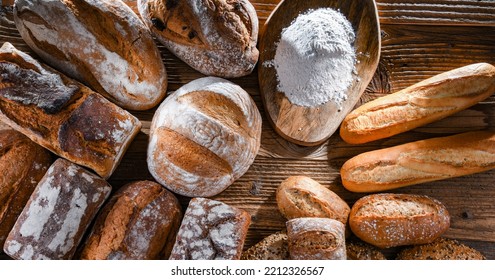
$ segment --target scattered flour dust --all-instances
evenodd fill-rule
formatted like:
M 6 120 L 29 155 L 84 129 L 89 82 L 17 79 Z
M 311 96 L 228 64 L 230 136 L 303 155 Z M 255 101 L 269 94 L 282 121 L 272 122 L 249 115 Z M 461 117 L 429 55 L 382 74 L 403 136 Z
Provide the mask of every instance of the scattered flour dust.
M 263 66 L 273 66 L 276 70 L 278 82 L 278 90 L 284 93 L 292 104 L 308 107 L 313 107 L 333 101 L 340 110 L 347 97 L 346 91 L 354 79 L 356 56 L 353 46 L 355 35 L 351 24 L 341 13 L 330 8 L 318 8 L 299 15 L 290 25 L 282 30 L 281 38 L 277 45 L 275 58 Z

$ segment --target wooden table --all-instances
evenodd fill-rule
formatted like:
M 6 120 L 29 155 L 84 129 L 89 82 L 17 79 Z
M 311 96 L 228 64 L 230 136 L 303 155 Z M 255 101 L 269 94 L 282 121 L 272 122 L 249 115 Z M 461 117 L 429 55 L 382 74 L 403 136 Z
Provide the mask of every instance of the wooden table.
M 428 77 L 454 68 L 477 62 L 495 63 L 495 0 L 377 0 L 381 25 L 382 45 L 380 66 L 361 101 L 366 102 L 382 95 L 394 92 Z M 278 212 L 274 197 L 275 191 L 282 180 L 292 175 L 307 175 L 328 187 L 346 200 L 351 205 L 365 194 L 357 194 L 346 191 L 341 185 L 339 169 L 346 160 L 359 153 L 421 139 L 478 129 L 495 129 L 495 96 L 469 109 L 438 122 L 391 138 L 362 145 L 350 145 L 343 142 L 337 134 L 323 145 L 311 148 L 294 145 L 280 138 L 270 126 L 263 111 L 255 68 L 254 74 L 233 80 L 251 94 L 263 116 L 263 128 L 261 149 L 249 171 L 225 191 L 214 198 L 248 211 L 253 216 L 246 243 L 246 247 L 254 244 L 265 236 L 283 228 L 285 221 Z M 451 215 L 451 228 L 445 233 L 446 237 L 454 238 L 481 251 L 489 259 L 495 259 L 495 170 L 488 172 L 442 181 L 418 185 L 396 190 L 397 193 L 422 194 L 436 198 L 445 204 Z M 143 121 L 143 129 L 132 144 L 118 168 L 109 180 L 115 189 L 134 180 L 152 179 L 146 164 L 146 150 L 150 123 L 154 110 L 143 112 L 131 112 Z M 188 82 L 202 76 L 169 53 L 163 46 L 159 45 L 169 77 L 169 90 L 173 91 Z M 32 53 L 20 37 L 12 22 L 11 11 L 8 7 L 13 0 L 2 0 L 3 7 L 0 19 L 0 44 L 9 41 L 22 50 Z M 262 25 L 280 0 L 252 0 Z M 393 258 L 397 248 L 385 251 L 388 257 Z M 183 207 L 187 206 L 188 199 L 180 197 Z M 135 1 L 126 1 L 129 5 L 135 9 Z

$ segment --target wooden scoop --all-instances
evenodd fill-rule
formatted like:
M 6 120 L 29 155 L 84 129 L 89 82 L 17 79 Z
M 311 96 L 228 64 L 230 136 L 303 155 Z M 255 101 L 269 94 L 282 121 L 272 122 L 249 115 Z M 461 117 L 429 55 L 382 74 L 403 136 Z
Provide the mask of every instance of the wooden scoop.
M 269 119 L 277 133 L 287 140 L 300 145 L 309 146 L 319 145 L 330 137 L 337 129 L 346 115 L 353 109 L 372 78 L 377 67 L 380 55 L 380 28 L 375 0 L 283 0 L 275 9 L 267 20 L 262 29 L 259 42 L 260 52 L 260 58 L 258 74 L 262 99 Z M 305 107 L 292 104 L 283 93 L 277 90 L 277 78 L 275 68 L 263 63 L 274 60 L 276 50 L 276 45 L 280 40 L 282 29 L 288 27 L 298 15 L 311 9 L 330 8 L 340 11 L 352 25 L 356 36 L 354 44 L 357 62 L 355 66 L 357 75 L 347 92 L 347 99 L 343 102 L 341 111 L 333 101 L 314 107 Z

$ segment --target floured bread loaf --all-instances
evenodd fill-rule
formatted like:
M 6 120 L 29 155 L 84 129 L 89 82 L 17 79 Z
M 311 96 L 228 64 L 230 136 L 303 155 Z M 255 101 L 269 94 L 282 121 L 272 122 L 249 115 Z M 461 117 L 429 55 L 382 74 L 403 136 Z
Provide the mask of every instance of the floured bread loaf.
M 174 0 L 138 0 L 138 8 L 143 20 L 160 42 L 164 44 L 170 51 L 193 68 L 203 74 L 228 78 L 243 76 L 252 72 L 257 62 L 259 53 L 256 47 L 258 34 L 258 20 L 255 9 L 248 0 L 186 0 L 182 1 Z
M 9 235 L 4 245 L 4 252 L 15 259 L 33 260 L 40 259 L 71 259 L 85 231 L 101 206 L 109 195 L 111 191 L 111 187 L 105 180 L 74 164 L 64 159 L 58 159 L 51 166 L 34 191 Z
M 39 63 L 27 54 L 16 49 L 9 43 L 5 43 L 0 50 L 0 120 L 27 136 L 36 143 L 69 160 L 92 169 L 102 177 L 108 178 L 117 166 L 135 135 L 139 132 L 141 125 L 140 121 L 132 115 L 81 84 L 74 81 L 46 66 Z
M 165 97 L 167 84 L 167 75 L 158 50 L 149 31 L 136 14 L 120 0 L 87 0 L 83 1 L 69 0 L 52 1 L 40 0 L 16 0 L 14 6 L 14 17 L 16 26 L 26 43 L 48 64 L 69 76 L 85 83 L 121 107 L 133 110 L 145 110 L 154 107 Z
M 261 116 L 255 104 L 247 92 L 238 86 L 224 79 L 211 77 L 206 77 L 188 83 L 167 98 L 159 107 L 154 116 L 151 124 L 147 163 L 150 172 L 157 181 L 172 191 L 185 196 L 196 197 L 208 197 L 220 193 L 246 172 L 254 160 L 260 146 L 261 124 Z

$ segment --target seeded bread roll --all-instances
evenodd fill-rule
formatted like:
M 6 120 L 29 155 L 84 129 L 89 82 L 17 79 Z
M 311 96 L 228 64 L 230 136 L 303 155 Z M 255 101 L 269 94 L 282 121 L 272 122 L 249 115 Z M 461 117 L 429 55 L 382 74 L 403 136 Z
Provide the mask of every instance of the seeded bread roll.
M 346 260 L 345 230 L 345 225 L 337 220 L 325 218 L 298 218 L 287 221 L 288 246 L 291 259 L 304 260 Z
M 450 217 L 448 211 L 442 203 L 435 199 L 426 196 L 418 195 L 396 194 L 374 194 L 359 199 L 352 207 L 349 219 L 349 224 L 353 233 L 362 240 L 380 248 L 386 248 L 407 245 L 425 244 L 431 242 L 443 234 L 450 227 Z
M 266 237 L 262 240 L 245 251 L 241 256 L 241 260 L 288 260 L 289 258 L 287 235 L 285 232 L 277 232 Z
M 346 246 L 347 260 L 386 260 L 386 258 L 380 250 L 376 247 L 356 239 L 352 239 L 350 240 L 346 240 Z
M 204 198 L 193 198 L 190 202 L 183 219 L 170 257 L 171 260 L 236 260 L 240 258 L 247 233 L 251 220 L 250 215 L 243 210 L 233 207 L 221 202 Z
M 70 0 L 47 1 L 43 0 L 16 0 L 14 6 L 14 18 L 16 26 L 24 40 L 46 63 L 69 76 L 83 82 L 113 102 L 124 108 L 134 110 L 145 110 L 154 107 L 165 97 L 167 85 L 167 78 L 166 71 L 161 59 L 160 53 L 149 31 L 136 14 L 125 4 L 120 0 L 86 0 L 82 1 Z
M 354 157 L 345 162 L 341 169 L 342 185 L 351 192 L 374 192 L 388 190 L 411 185 L 466 175 L 481 172 L 495 168 L 495 131 L 475 131 L 444 137 L 435 138 L 413 142 L 397 146 L 364 153 Z
M 399 252 L 396 259 L 401 260 L 485 260 L 486 258 L 478 251 L 463 244 L 462 244 L 455 240 L 443 238 L 439 238 L 431 243 L 422 245 L 418 245 L 406 248 Z
M 175 196 L 157 183 L 149 181 L 138 181 L 122 187 L 109 201 L 98 215 L 95 223 L 82 251 L 81 259 L 132 259 L 136 260 L 149 259 L 168 259 L 182 218 L 181 207 Z
M 246 91 L 238 86 L 224 79 L 211 77 L 206 77 L 191 82 L 183 86 L 166 99 L 159 107 L 154 116 L 151 124 L 147 163 L 150 172 L 157 181 L 175 193 L 191 197 L 206 197 L 216 195 L 224 190 L 247 171 L 258 152 L 260 146 L 261 124 L 261 116 L 254 102 Z
M 13 227 L 18 217 L 38 183 L 44 175 L 51 163 L 51 157 L 48 151 L 39 146 L 20 133 L 11 129 L 0 130 L 0 234 L 0 249 L 2 248 L 9 232 Z
M 141 127 L 140 121 L 129 113 L 113 104 L 95 92 L 45 65 L 39 63 L 27 54 L 17 50 L 9 43 L 5 43 L 0 50 L 0 70 L 2 74 L 0 82 L 0 119 L 14 129 L 22 133 L 43 147 L 77 164 L 93 169 L 96 173 L 105 178 L 110 177 L 122 158 L 128 146 Z
M 255 9 L 248 0 L 236 0 L 230 1 L 218 0 L 138 0 L 138 10 L 145 23 L 160 42 L 179 58 L 196 70 L 206 75 L 217 76 L 227 78 L 233 78 L 247 75 L 252 72 L 258 60 L 259 51 L 256 47 L 258 34 L 258 20 Z
M 9 235 L 4 245 L 4 252 L 14 259 L 32 260 L 45 259 L 59 260 L 64 259 L 71 259 L 84 233 L 99 209 L 111 192 L 111 187 L 106 181 L 83 168 L 63 159 L 58 159 L 51 166 L 34 191 Z
M 487 98 L 495 92 L 495 67 L 487 63 L 478 63 L 459 68 L 440 74 L 404 89 L 396 93 L 387 95 L 367 103 L 356 109 L 346 116 L 341 125 L 340 134 L 344 141 L 354 144 L 364 143 L 392 136 L 441 119 L 465 109 Z

